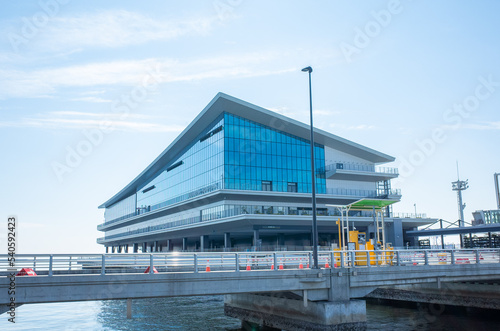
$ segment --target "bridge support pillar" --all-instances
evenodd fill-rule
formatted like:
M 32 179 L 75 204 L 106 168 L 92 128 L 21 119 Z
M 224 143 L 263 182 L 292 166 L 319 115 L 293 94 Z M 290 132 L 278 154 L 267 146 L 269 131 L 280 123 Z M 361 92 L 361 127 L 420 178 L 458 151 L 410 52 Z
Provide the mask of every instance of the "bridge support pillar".
M 132 317 L 132 300 L 133 299 L 129 298 L 127 300 L 127 319 L 131 319 Z
M 108 248 L 110 247 L 106 246 L 105 249 L 106 249 L 106 253 L 108 253 Z
M 138 253 L 139 244 L 135 243 L 133 245 L 133 253 Z
M 366 304 L 364 300 L 326 301 L 308 301 L 305 308 L 303 300 L 298 300 L 289 296 L 278 296 L 274 293 L 268 295 L 256 294 L 242 294 L 226 295 L 224 309 L 226 315 L 240 319 L 248 324 L 258 324 L 262 330 L 270 328 L 290 330 L 366 330 Z
M 182 241 L 182 251 L 186 251 L 187 249 L 187 244 L 188 238 L 183 238 Z
M 125 253 L 128 253 L 129 246 L 130 245 L 126 244 L 124 250 Z
M 147 251 L 147 242 L 144 242 L 142 246 L 142 253 L 146 253 Z

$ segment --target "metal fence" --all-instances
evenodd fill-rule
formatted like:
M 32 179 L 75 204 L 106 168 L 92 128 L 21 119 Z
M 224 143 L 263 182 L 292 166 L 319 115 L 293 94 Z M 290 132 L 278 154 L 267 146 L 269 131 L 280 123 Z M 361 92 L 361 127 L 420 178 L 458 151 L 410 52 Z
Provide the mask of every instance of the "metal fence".
M 5 255 L 0 255 L 0 275 L 4 276 L 14 272 L 19 273 L 22 268 L 32 269 L 38 276 L 47 276 L 89 274 L 99 275 L 125 273 L 136 273 L 207 272 L 234 272 L 282 270 L 289 269 L 309 269 L 313 265 L 312 252 L 308 251 L 283 251 L 279 252 L 240 252 L 236 253 L 224 252 L 192 253 L 116 254 L 88 254 L 80 255 L 72 254 L 68 255 L 60 254 L 37 254 L 33 255 L 17 254 L 13 262 L 11 256 Z M 319 252 L 318 261 L 320 268 L 362 268 L 404 266 L 447 265 L 491 263 L 500 263 L 500 249 L 469 249 L 447 250 L 439 249 L 433 250 L 416 250 L 342 251 L 336 250 Z

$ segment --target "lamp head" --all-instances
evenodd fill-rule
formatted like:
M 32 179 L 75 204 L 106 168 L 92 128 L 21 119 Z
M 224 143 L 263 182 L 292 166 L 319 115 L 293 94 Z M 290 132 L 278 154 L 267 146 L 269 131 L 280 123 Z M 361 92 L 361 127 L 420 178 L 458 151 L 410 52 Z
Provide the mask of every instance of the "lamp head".
M 304 68 L 300 71 L 304 72 L 307 72 L 311 73 L 313 71 L 312 67 L 309 66 Z

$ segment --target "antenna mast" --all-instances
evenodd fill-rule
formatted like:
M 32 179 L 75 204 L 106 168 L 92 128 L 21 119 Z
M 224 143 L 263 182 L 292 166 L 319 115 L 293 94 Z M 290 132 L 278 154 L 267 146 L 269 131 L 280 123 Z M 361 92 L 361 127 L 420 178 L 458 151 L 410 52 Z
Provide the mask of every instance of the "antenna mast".
M 457 162 L 457 177 L 458 181 L 452 182 L 452 190 L 457 192 L 458 213 L 459 215 L 459 227 L 464 227 L 465 225 L 464 218 L 464 214 L 463 212 L 466 206 L 466 204 L 462 202 L 462 191 L 465 190 L 469 187 L 468 183 L 468 179 L 464 181 L 459 180 L 459 175 L 458 160 Z

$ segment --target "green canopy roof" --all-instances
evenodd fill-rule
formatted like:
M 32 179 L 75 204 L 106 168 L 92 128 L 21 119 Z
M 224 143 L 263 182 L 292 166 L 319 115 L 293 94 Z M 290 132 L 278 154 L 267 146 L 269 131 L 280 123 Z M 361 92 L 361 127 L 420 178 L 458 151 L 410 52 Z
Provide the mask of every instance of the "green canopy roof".
M 373 209 L 374 206 L 376 210 L 377 209 L 381 209 L 397 202 L 399 200 L 378 199 L 363 198 L 363 199 L 354 202 L 348 205 L 349 206 L 353 209 L 360 210 L 369 210 Z

